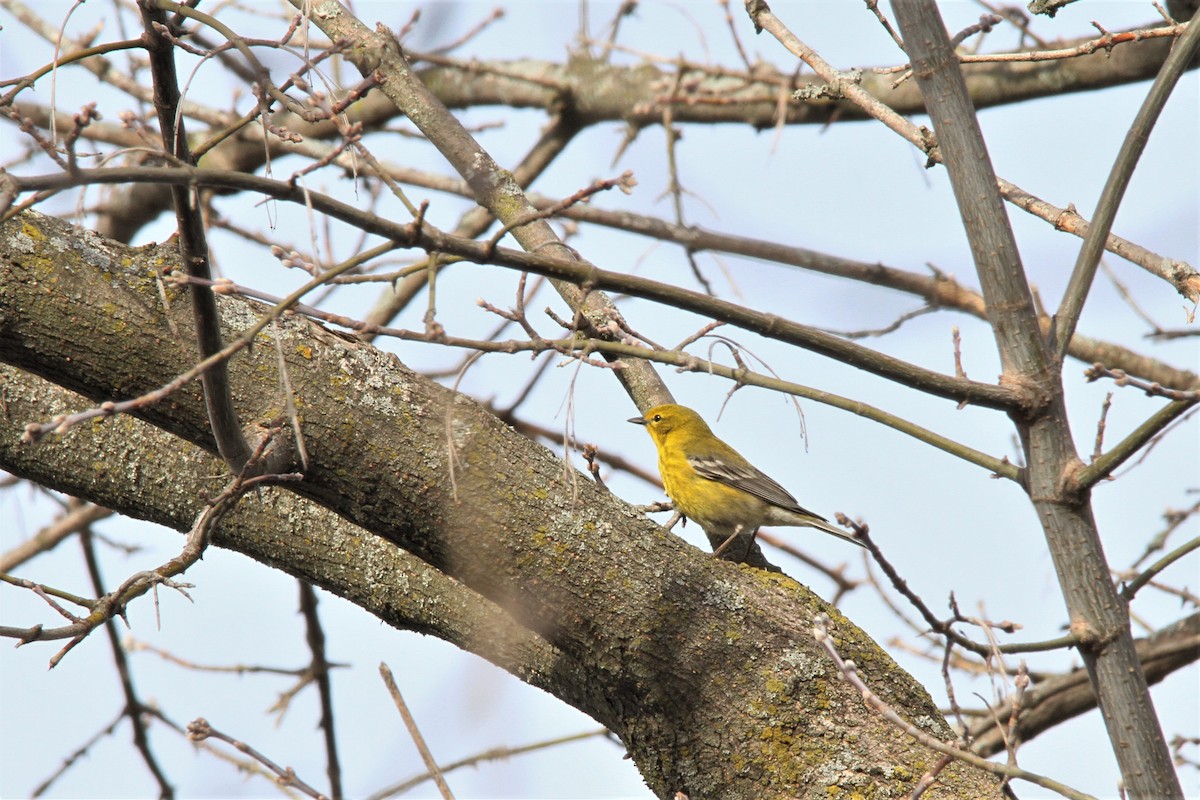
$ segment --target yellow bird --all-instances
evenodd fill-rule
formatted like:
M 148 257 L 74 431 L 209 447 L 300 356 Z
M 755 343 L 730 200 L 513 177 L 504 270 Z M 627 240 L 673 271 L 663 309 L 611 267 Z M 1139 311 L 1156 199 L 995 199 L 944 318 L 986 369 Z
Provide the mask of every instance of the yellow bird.
M 693 410 L 680 405 L 666 404 L 649 409 L 643 416 L 631 418 L 629 422 L 645 426 L 657 447 L 659 468 L 666 492 L 681 515 L 698 523 L 714 542 L 725 541 L 714 553 L 719 554 L 740 534 L 754 535 L 762 524 L 812 527 L 859 545 L 865 546 L 849 532 L 836 528 L 824 518 L 805 509 L 778 483 L 756 468 L 728 444 L 716 437 L 702 418 Z

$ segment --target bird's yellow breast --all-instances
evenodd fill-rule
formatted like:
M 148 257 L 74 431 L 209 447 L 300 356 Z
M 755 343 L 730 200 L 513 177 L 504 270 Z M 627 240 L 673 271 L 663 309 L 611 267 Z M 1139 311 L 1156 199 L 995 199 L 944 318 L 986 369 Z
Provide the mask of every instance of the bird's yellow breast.
M 659 468 L 667 495 L 672 501 L 677 511 L 711 533 L 731 533 L 740 523 L 747 533 L 762 524 L 765 505 L 761 500 L 737 489 L 699 475 L 693 468 L 683 453 L 675 448 L 664 448 L 659 457 Z

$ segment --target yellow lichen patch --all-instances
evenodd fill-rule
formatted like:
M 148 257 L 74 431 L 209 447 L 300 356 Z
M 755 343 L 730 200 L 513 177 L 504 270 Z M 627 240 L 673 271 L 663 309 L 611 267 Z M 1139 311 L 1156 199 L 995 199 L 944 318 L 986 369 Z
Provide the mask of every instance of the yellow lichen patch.
M 779 726 L 768 726 L 761 731 L 759 739 L 759 749 L 761 760 L 766 764 L 770 764 L 777 779 L 784 785 L 795 785 L 800 777 L 802 759 L 797 758 L 797 753 L 794 747 L 796 743 L 794 733 Z
M 828 709 L 831 705 L 829 699 L 829 685 L 827 681 L 819 678 L 812 682 L 814 690 L 810 696 L 810 702 L 815 703 L 815 707 L 824 710 Z
M 22 225 L 22 233 L 32 239 L 38 240 L 42 240 L 45 238 L 43 232 L 36 226 L 27 220 L 25 220 Z

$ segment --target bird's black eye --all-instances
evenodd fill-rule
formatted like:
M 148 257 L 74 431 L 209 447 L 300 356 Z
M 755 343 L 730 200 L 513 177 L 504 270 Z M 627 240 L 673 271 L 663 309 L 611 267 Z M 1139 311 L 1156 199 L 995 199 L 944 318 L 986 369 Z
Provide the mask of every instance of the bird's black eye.
M 653 417 L 653 421 L 658 422 L 662 420 L 662 418 L 661 414 L 657 414 Z

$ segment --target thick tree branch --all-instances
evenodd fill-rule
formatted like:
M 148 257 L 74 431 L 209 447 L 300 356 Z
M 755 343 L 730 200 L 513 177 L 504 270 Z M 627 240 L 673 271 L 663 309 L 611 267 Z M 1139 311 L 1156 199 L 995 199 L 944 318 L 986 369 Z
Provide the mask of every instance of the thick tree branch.
M 662 797 L 679 790 L 696 797 L 822 797 L 833 784 L 848 791 L 892 779 L 905 792 L 916 778 L 906 767 L 881 778 L 880 764 L 908 765 L 927 756 L 861 704 L 803 632 L 825 605 L 789 579 L 715 560 L 664 532 L 584 477 L 564 478 L 561 462 L 478 406 L 405 369 L 391 356 L 337 336 L 304 319 L 290 318 L 278 325 L 293 389 L 301 409 L 311 468 L 294 490 L 378 534 L 489 600 L 554 649 L 553 664 L 531 678 L 619 734 L 653 790 Z M 90 263 L 66 254 L 54 260 L 56 282 L 49 292 L 37 276 L 45 265 L 27 228 L 24 251 L 0 259 L 0 358 L 101 398 L 138 391 L 190 366 L 189 317 L 174 311 L 169 325 L 146 269 L 161 268 L 162 250 L 144 251 L 126 262 L 117 250 L 107 262 L 93 246 Z M 115 508 L 157 516 L 166 508 L 140 496 L 130 481 L 179 484 L 173 472 L 166 481 L 160 465 L 171 463 L 122 417 L 32 446 L 15 441 L 35 403 L 14 420 L 15 401 L 10 399 L 2 466 Z M 842 650 L 870 668 L 887 701 L 940 738 L 950 735 L 926 694 L 849 622 L 838 622 Z M 277 414 L 276 354 L 265 346 L 244 352 L 229 365 L 235 400 L 244 419 L 261 420 Z M 339 582 L 341 593 L 362 596 L 406 581 L 378 560 L 345 557 L 344 540 L 315 551 L 315 583 Z M 202 400 L 194 390 L 145 412 L 146 418 L 191 442 L 212 448 Z M 296 573 L 292 550 L 320 531 L 316 524 L 294 539 L 268 524 L 247 543 Z M 944 774 L 932 797 L 998 796 L 998 787 L 987 778 L 957 766 Z M 119 428 L 106 468 L 54 469 L 54 459 L 85 450 L 88 437 Z M 258 309 L 243 301 L 224 297 L 219 304 L 228 337 L 252 323 Z M 95 480 L 113 487 L 110 496 L 88 486 Z M 22 223 L 10 222 L 2 229 L 6 242 Z M 73 229 L 49 220 L 64 239 Z M 729 669 L 732 664 L 757 664 L 755 669 Z
M 536 676 L 553 673 L 565 656 L 490 602 L 407 553 L 328 510 L 279 487 L 265 486 L 239 503 L 213 533 L 212 544 L 242 553 L 347 599 L 396 628 L 433 635 L 483 657 L 544 689 Z M 21 442 L 24 420 L 78 409 L 88 399 L 6 364 L 0 370 L 10 414 L 0 416 L 0 462 L 4 469 L 74 496 L 102 498 L 123 514 L 186 532 L 203 509 L 215 475 L 222 473 L 220 460 L 210 452 L 133 417 L 117 417 L 100 425 L 32 445 Z

